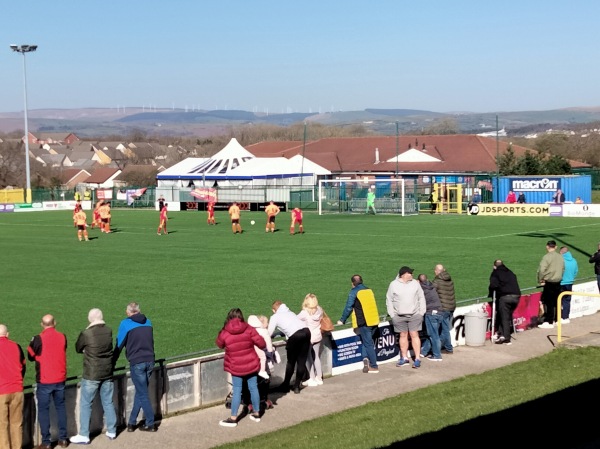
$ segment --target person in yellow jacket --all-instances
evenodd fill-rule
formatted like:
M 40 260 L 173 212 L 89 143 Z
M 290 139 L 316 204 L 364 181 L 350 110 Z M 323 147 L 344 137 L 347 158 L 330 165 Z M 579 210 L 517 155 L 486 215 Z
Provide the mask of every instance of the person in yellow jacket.
M 378 367 L 374 341 L 374 336 L 379 324 L 379 315 L 376 302 L 373 291 L 364 285 L 362 277 L 356 274 L 351 277 L 352 288 L 349 293 L 344 310 L 340 319 L 336 324 L 341 325 L 345 323 L 348 317 L 352 316 L 352 326 L 356 330 L 362 341 L 361 349 L 363 360 L 363 372 L 375 374 L 379 372 Z

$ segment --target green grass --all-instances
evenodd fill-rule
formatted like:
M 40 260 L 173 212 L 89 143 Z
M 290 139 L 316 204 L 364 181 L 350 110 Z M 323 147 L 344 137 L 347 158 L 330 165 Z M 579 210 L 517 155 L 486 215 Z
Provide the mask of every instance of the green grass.
M 289 214 L 281 214 L 276 222 L 280 232 L 264 234 L 264 213 L 243 213 L 244 235 L 233 235 L 225 212 L 217 213 L 218 226 L 206 226 L 206 214 L 196 212 L 170 212 L 169 236 L 157 236 L 158 213 L 154 211 L 113 210 L 113 228 L 118 232 L 108 235 L 90 229 L 91 242 L 78 242 L 70 211 L 0 214 L 0 234 L 3 265 L 2 275 L 2 322 L 8 325 L 12 338 L 24 346 L 40 329 L 40 318 L 48 312 L 56 316 L 59 330 L 65 332 L 70 343 L 68 354 L 69 376 L 81 373 L 81 356 L 75 354 L 74 343 L 79 333 L 87 324 L 87 311 L 93 306 L 104 310 L 105 319 L 115 332 L 129 302 L 137 300 L 154 323 L 157 356 L 161 358 L 185 354 L 211 348 L 228 310 L 239 306 L 245 314 L 269 314 L 272 301 L 281 299 L 297 312 L 306 293 L 313 292 L 334 320 L 340 316 L 350 285 L 350 275 L 359 273 L 376 294 L 381 314 L 385 314 L 385 291 L 401 265 L 408 265 L 431 276 L 435 263 L 443 263 L 455 279 L 458 300 L 486 296 L 492 261 L 501 257 L 518 276 L 522 290 L 536 285 L 535 275 L 539 261 L 545 252 L 545 242 L 551 238 L 569 246 L 580 265 L 580 278 L 594 275 L 587 262 L 589 252 L 597 249 L 600 221 L 586 218 L 534 218 L 459 216 L 414 216 L 318 215 L 305 212 L 305 235 L 289 236 Z
M 574 349 L 560 348 L 544 356 L 475 375 L 471 375 L 361 406 L 356 408 L 308 421 L 275 432 L 218 447 L 225 449 L 263 449 L 267 440 L 269 447 L 328 449 L 363 449 L 392 446 L 406 448 L 444 447 L 452 440 L 461 438 L 463 447 L 500 447 L 500 442 L 494 438 L 513 438 L 512 431 L 504 426 L 526 426 L 536 433 L 536 447 L 556 447 L 557 442 L 548 439 L 565 437 L 572 443 L 598 439 L 594 416 L 579 406 L 598 386 L 597 366 L 600 355 L 600 347 Z M 577 427 L 577 433 L 569 432 L 568 437 L 556 432 L 537 432 L 535 428 L 543 428 L 551 421 L 563 428 Z

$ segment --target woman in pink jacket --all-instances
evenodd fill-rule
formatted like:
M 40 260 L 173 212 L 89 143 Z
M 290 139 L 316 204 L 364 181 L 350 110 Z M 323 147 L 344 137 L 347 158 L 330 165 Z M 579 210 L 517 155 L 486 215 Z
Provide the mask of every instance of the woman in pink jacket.
M 220 348 L 225 350 L 224 365 L 224 370 L 231 374 L 233 388 L 231 408 L 231 417 L 219 422 L 220 426 L 231 427 L 237 426 L 237 413 L 241 403 L 243 382 L 246 381 L 250 392 L 253 409 L 250 419 L 256 422 L 260 422 L 260 398 L 257 383 L 257 374 L 260 369 L 260 361 L 254 347 L 266 348 L 266 342 L 258 333 L 255 328 L 246 324 L 241 309 L 235 308 L 229 311 L 225 323 L 216 340 L 216 345 Z

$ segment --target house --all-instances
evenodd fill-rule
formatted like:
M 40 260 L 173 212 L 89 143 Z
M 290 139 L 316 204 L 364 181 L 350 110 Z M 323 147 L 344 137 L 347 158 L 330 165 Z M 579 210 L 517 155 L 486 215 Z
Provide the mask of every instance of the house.
M 59 177 L 62 186 L 70 189 L 75 188 L 79 184 L 83 182 L 90 177 L 90 173 L 86 170 L 75 168 L 68 168 L 61 170 Z
M 36 143 L 41 144 L 54 144 L 58 143 L 68 145 L 72 144 L 80 140 L 78 136 L 73 133 L 39 133 L 36 137 Z
M 87 187 L 92 189 L 101 188 L 111 188 L 115 186 L 115 180 L 121 172 L 121 170 L 117 168 L 105 167 L 99 167 L 82 183 Z

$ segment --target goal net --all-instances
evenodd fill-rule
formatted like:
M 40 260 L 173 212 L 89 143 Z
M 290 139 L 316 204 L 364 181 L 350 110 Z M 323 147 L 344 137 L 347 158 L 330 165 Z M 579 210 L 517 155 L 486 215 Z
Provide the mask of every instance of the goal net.
M 355 179 L 319 180 L 318 193 L 318 207 L 319 215 L 335 213 L 374 213 L 373 208 L 368 208 L 367 199 L 369 192 L 375 193 L 374 206 L 376 213 L 409 215 L 418 214 L 418 205 L 414 192 L 405 192 L 405 179 Z

